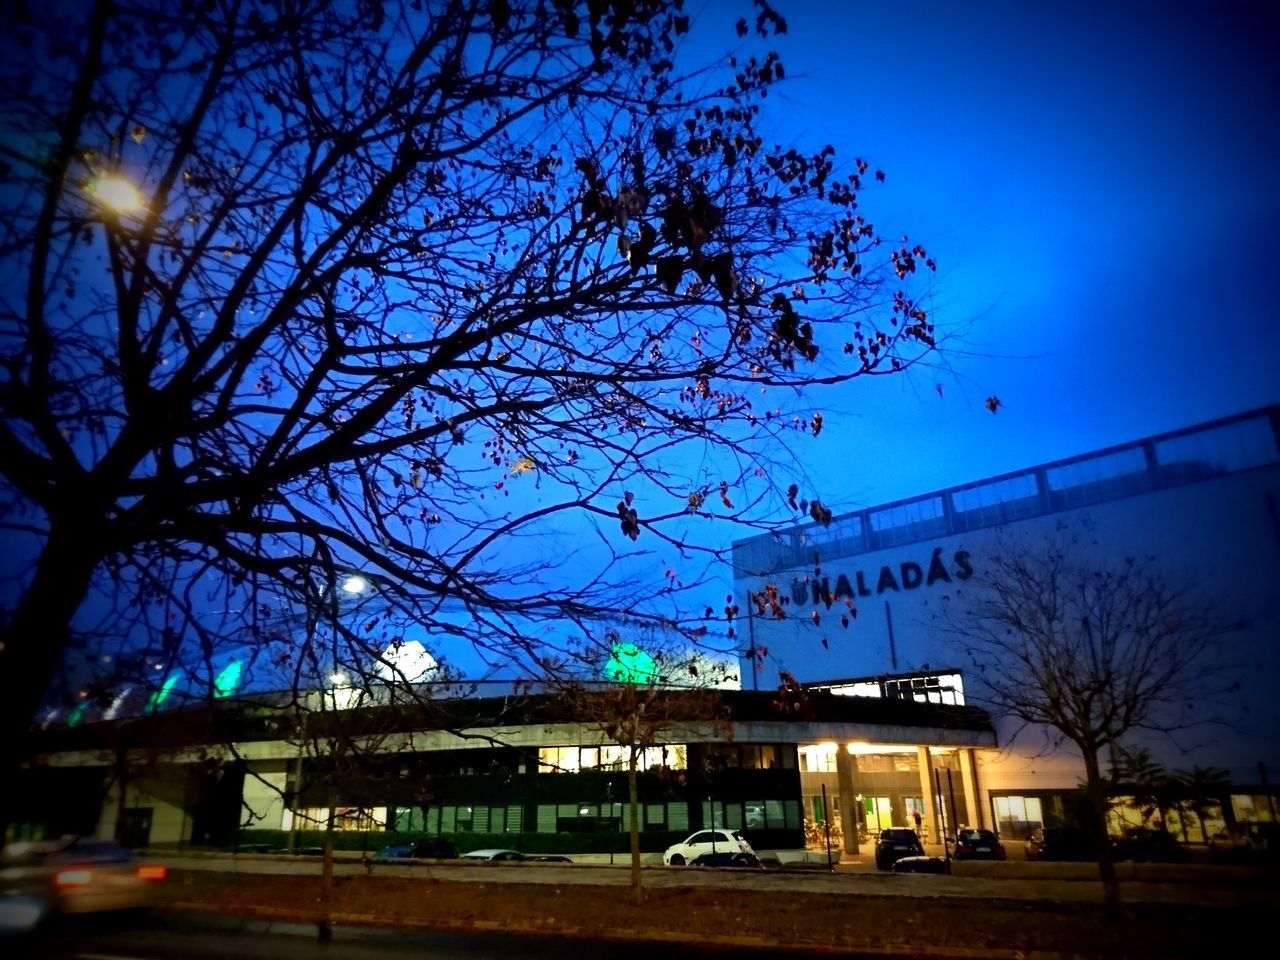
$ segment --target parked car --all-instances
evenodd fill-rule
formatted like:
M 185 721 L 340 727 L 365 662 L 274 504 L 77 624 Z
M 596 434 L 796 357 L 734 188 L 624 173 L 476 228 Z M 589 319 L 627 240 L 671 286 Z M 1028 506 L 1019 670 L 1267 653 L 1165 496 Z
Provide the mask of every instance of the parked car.
M 711 829 L 696 832 L 681 842 L 668 847 L 663 854 L 663 865 L 682 866 L 707 853 L 734 852 L 754 854 L 754 850 L 740 832 L 723 829 Z
M 688 864 L 694 867 L 719 867 L 764 869 L 763 863 L 755 854 L 739 851 L 720 851 L 722 852 L 700 854 Z
M 1181 862 L 1187 859 L 1186 851 L 1173 834 L 1165 830 L 1140 827 L 1130 827 L 1125 830 L 1122 835 L 1113 841 L 1113 855 L 1116 860 L 1131 860 L 1139 862 Z
M 893 862 L 891 869 L 893 873 L 911 873 L 944 874 L 949 873 L 946 858 L 937 856 L 907 856 Z
M 993 831 L 974 828 L 963 828 L 958 831 L 955 841 L 953 855 L 956 860 L 1006 860 L 1007 856 L 1005 846 Z
M 422 838 L 412 843 L 388 846 L 379 850 L 375 856 L 375 860 L 390 860 L 406 858 L 445 859 L 456 859 L 460 855 L 457 847 L 451 842 L 442 838 Z
M 114 842 L 65 838 L 57 841 L 22 842 L 8 845 L 0 855 L 0 922 L 9 928 L 30 929 L 52 914 L 78 914 L 142 909 L 148 905 L 152 885 L 167 878 L 165 866 L 139 864 L 130 852 Z
M 1215 862 L 1230 863 L 1259 863 L 1280 861 L 1280 823 L 1238 823 L 1217 832 L 1210 838 L 1209 847 L 1210 859 Z
M 1025 843 L 1026 856 L 1030 860 L 1059 861 L 1091 861 L 1097 859 L 1096 846 L 1082 829 L 1069 827 L 1037 829 Z
M 565 856 L 551 855 L 527 854 L 519 851 L 507 849 L 480 849 L 461 854 L 460 859 L 464 860 L 496 862 L 547 862 L 572 863 L 571 859 Z
M 918 856 L 923 857 L 926 853 L 915 829 L 890 827 L 881 830 L 875 845 L 875 859 L 877 868 L 881 870 L 889 870 L 896 861 L 905 857 Z

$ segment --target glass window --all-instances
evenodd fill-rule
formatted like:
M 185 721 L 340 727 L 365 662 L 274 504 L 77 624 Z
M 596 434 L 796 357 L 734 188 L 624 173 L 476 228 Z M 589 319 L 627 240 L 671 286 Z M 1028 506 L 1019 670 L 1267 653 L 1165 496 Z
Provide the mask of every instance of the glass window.
M 668 830 L 679 831 L 687 830 L 689 825 L 688 804 L 683 802 L 667 804 L 667 818 Z
M 1034 830 L 1044 825 L 1041 799 L 1034 797 L 1008 796 L 992 798 L 993 811 L 995 819 L 996 832 L 1007 839 L 1026 840 Z
M 1254 795 L 1232 794 L 1231 801 L 1236 822 L 1270 822 L 1273 818 L 1273 802 L 1264 794 Z
M 1068 507 L 1088 504 L 1144 491 L 1151 486 L 1145 454 L 1142 446 L 1133 446 L 1116 451 L 1095 455 L 1045 470 L 1046 482 L 1056 505 Z
M 1033 472 L 1029 472 L 952 491 L 951 496 L 953 508 L 959 529 L 966 529 L 1013 520 L 1038 514 L 1041 510 L 1036 477 Z
M 622 770 L 628 767 L 628 751 L 619 744 L 606 744 L 599 748 L 600 765 L 603 769 Z
M 767 800 L 765 803 L 765 819 L 767 827 L 771 829 L 778 829 L 785 827 L 785 817 L 782 800 Z
M 1166 483 L 1186 482 L 1226 472 L 1237 471 L 1272 463 L 1278 460 L 1275 435 L 1268 416 L 1254 418 L 1197 431 L 1160 441 L 1155 444 L 1156 457 L 1160 466 L 1162 481 Z
M 868 517 L 877 542 L 882 546 L 908 542 L 946 533 L 943 502 L 941 496 L 931 496 L 884 509 L 870 512 Z
M 798 829 L 803 826 L 801 812 L 801 806 L 800 801 L 794 800 L 788 800 L 783 802 L 784 808 L 784 824 L 787 829 Z
M 754 744 L 744 744 L 740 746 L 741 754 L 741 765 L 743 769 L 760 769 L 761 763 L 761 756 L 759 746 Z
M 777 747 L 765 744 L 760 746 L 760 763 L 762 769 L 775 769 L 779 767 Z

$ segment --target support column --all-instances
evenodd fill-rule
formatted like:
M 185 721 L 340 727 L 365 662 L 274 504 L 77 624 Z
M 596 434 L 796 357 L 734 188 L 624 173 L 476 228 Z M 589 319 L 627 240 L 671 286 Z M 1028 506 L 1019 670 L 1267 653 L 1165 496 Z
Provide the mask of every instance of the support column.
M 980 798 L 978 794 L 973 750 L 968 748 L 959 748 L 957 752 L 963 789 L 964 801 L 970 824 L 978 828 L 985 828 L 985 809 L 979 802 Z
M 96 837 L 104 839 L 115 839 L 120 809 L 127 804 L 127 798 L 120 785 L 119 780 L 113 778 L 105 795 L 95 833 Z
M 935 787 L 930 750 L 927 746 L 918 746 L 917 751 L 920 781 L 925 809 L 924 821 L 929 830 L 931 843 L 936 843 L 943 835 L 942 829 L 935 803 Z
M 837 749 L 836 763 L 838 785 L 840 793 L 839 808 L 841 816 L 844 851 L 853 854 L 859 854 L 858 837 L 858 821 L 854 769 L 854 758 L 849 754 L 846 743 L 839 743 Z

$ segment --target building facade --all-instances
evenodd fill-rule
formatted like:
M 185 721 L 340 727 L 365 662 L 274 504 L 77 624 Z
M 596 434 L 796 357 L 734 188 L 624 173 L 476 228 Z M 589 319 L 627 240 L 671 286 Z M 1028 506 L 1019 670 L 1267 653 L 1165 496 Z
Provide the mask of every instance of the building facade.
M 1230 694 L 1215 709 L 1212 723 L 1190 725 L 1172 737 L 1141 737 L 1125 747 L 1145 750 L 1168 770 L 1222 769 L 1233 786 L 1222 820 L 1272 819 L 1275 806 L 1268 773 L 1280 768 L 1280 468 L 1279 406 L 839 516 L 826 526 L 811 523 L 734 544 L 736 596 L 746 618 L 741 625 L 745 686 L 781 670 L 806 686 L 852 695 L 981 705 L 980 664 L 969 662 L 951 627 L 962 594 L 979 590 L 985 563 L 993 556 L 1076 530 L 1104 564 L 1129 556 L 1153 557 L 1163 577 L 1193 589 L 1231 629 L 1219 636 L 1212 666 L 1231 673 Z M 997 719 L 998 750 L 977 751 L 975 768 L 981 807 L 957 815 L 1016 836 L 1030 824 L 1051 820 L 1084 773 L 1080 759 L 1048 731 Z M 911 825 L 917 800 L 872 786 L 890 770 L 907 777 L 911 755 L 858 753 L 858 778 L 851 784 L 867 819 Z M 1203 839 L 1206 825 L 1179 823 L 1189 839 Z
M 340 831 L 452 836 L 460 846 L 497 844 L 525 849 L 624 850 L 629 829 L 628 749 L 604 737 L 600 720 L 585 721 L 559 696 L 447 699 L 412 709 L 382 706 L 356 707 L 300 718 L 288 709 L 238 702 L 97 722 L 44 730 L 38 754 L 23 772 L 25 805 L 15 829 L 20 836 L 73 833 L 115 836 L 132 846 L 247 844 L 278 849 L 281 834 L 322 829 L 332 808 Z M 638 819 L 645 849 L 658 850 L 704 826 L 742 829 L 757 849 L 800 849 L 827 811 L 802 804 L 807 773 L 828 763 L 840 781 L 849 784 L 857 759 L 836 743 L 854 743 L 972 771 L 972 751 L 993 748 L 996 739 L 987 715 L 970 707 L 845 697 L 818 690 L 792 699 L 766 692 L 722 691 L 715 694 L 724 711 L 715 720 L 679 719 L 679 701 L 691 692 L 670 690 L 675 717 L 638 756 Z M 886 792 L 925 796 L 925 766 L 889 771 L 877 781 Z M 957 803 L 976 807 L 970 777 L 954 781 Z

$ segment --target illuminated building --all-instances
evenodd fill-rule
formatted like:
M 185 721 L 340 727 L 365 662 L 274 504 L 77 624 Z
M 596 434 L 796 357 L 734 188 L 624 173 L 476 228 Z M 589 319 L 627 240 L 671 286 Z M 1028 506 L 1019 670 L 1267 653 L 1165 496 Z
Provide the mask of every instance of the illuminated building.
M 1218 618 L 1235 626 L 1218 637 L 1213 666 L 1229 670 L 1231 697 L 1213 705 L 1216 723 L 1185 729 L 1177 739 L 1137 735 L 1125 748 L 1146 750 L 1169 771 L 1221 767 L 1233 784 L 1224 819 L 1271 819 L 1275 813 L 1265 773 L 1280 771 L 1280 614 L 1276 588 L 1280 581 L 1280 406 L 834 517 L 828 526 L 811 523 L 735 543 L 734 563 L 744 675 L 760 685 L 783 670 L 803 685 L 846 694 L 982 706 L 979 664 L 967 657 L 953 627 L 962 592 L 978 590 L 985 560 L 998 552 L 1046 542 L 1062 531 L 1077 531 L 1100 558 L 1152 557 L 1170 583 L 1193 585 Z M 1085 775 L 1079 756 L 1033 727 L 1015 738 L 1016 723 L 997 722 L 999 749 L 974 752 L 977 808 L 960 808 L 957 820 L 997 827 L 1008 837 L 1063 813 L 1062 803 Z M 849 783 L 866 814 L 880 822 L 908 823 L 929 798 L 909 768 L 918 758 L 862 746 Z M 805 794 L 812 799 L 820 780 L 839 792 L 832 765 L 826 760 L 806 781 Z M 1191 840 L 1203 838 L 1198 823 L 1170 823 Z M 769 591 L 771 604 L 752 602 Z

